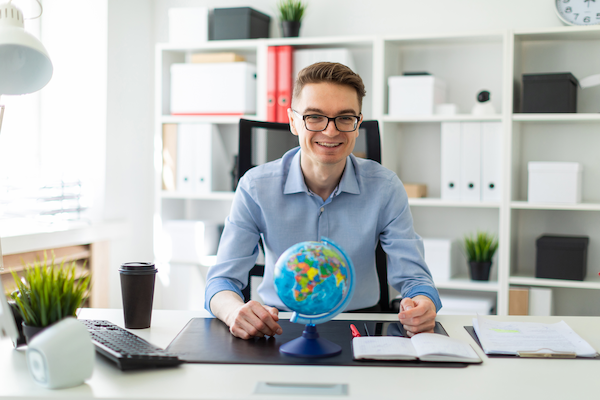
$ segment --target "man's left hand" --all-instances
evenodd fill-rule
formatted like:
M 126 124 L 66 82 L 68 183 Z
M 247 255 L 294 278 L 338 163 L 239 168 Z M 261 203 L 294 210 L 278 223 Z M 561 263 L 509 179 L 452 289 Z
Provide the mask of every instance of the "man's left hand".
M 405 298 L 401 301 L 400 310 L 398 317 L 409 337 L 411 337 L 418 333 L 425 332 L 432 332 L 435 326 L 436 308 L 434 303 L 429 297 L 422 295 L 418 295 L 413 298 Z

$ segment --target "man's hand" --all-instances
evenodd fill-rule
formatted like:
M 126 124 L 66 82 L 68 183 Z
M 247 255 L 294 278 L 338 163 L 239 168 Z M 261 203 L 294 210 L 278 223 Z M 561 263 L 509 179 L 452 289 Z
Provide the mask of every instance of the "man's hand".
M 411 337 L 418 333 L 425 332 L 432 332 L 435 325 L 436 310 L 435 305 L 431 299 L 423 295 L 418 295 L 413 298 L 405 298 L 401 301 L 400 310 L 398 317 L 409 337 Z
M 227 324 L 232 335 L 242 339 L 248 339 L 255 337 L 273 336 L 282 333 L 282 329 L 278 323 L 278 310 L 273 307 L 265 306 L 255 301 L 250 301 L 244 304 L 242 300 L 236 293 L 229 291 L 222 291 L 214 295 L 210 304 L 211 310 L 215 316 Z
M 238 338 L 247 339 L 254 337 L 275 336 L 273 335 L 282 333 L 282 329 L 278 323 L 278 310 L 273 307 L 267 306 L 251 300 L 232 312 L 225 321 L 228 326 L 231 333 Z

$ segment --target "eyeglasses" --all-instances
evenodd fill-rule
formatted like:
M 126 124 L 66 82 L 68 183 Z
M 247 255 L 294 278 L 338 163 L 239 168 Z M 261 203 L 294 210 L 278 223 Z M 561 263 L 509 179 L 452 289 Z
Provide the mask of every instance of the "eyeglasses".
M 304 120 L 305 127 L 308 131 L 317 132 L 323 131 L 327 128 L 330 121 L 333 121 L 337 130 L 341 132 L 353 132 L 357 127 L 361 116 L 345 115 L 334 117 L 329 117 L 322 115 L 315 114 L 303 115 L 292 109 L 291 110 Z

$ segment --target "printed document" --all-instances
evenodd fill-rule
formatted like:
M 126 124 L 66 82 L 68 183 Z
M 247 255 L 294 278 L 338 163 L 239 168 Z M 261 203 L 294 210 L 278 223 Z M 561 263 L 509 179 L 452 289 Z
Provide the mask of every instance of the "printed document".
M 563 321 L 552 324 L 525 322 L 504 322 L 496 321 L 486 318 L 479 317 L 473 319 L 473 326 L 483 349 L 486 354 L 497 354 L 518 355 L 518 353 L 559 354 L 573 353 L 580 357 L 597 357 L 597 351 L 578 335 Z

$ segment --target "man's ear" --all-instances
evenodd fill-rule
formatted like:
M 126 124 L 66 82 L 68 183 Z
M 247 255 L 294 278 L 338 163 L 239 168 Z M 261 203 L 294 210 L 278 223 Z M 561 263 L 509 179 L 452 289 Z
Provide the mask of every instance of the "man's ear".
M 295 127 L 295 115 L 291 108 L 288 108 L 287 111 L 290 127 L 290 131 L 291 131 L 293 135 L 298 136 L 298 134 Z
M 364 119 L 364 117 L 362 113 L 360 113 L 359 116 L 360 118 L 358 122 L 356 130 L 357 134 L 357 136 L 358 138 L 360 126 L 362 123 Z

